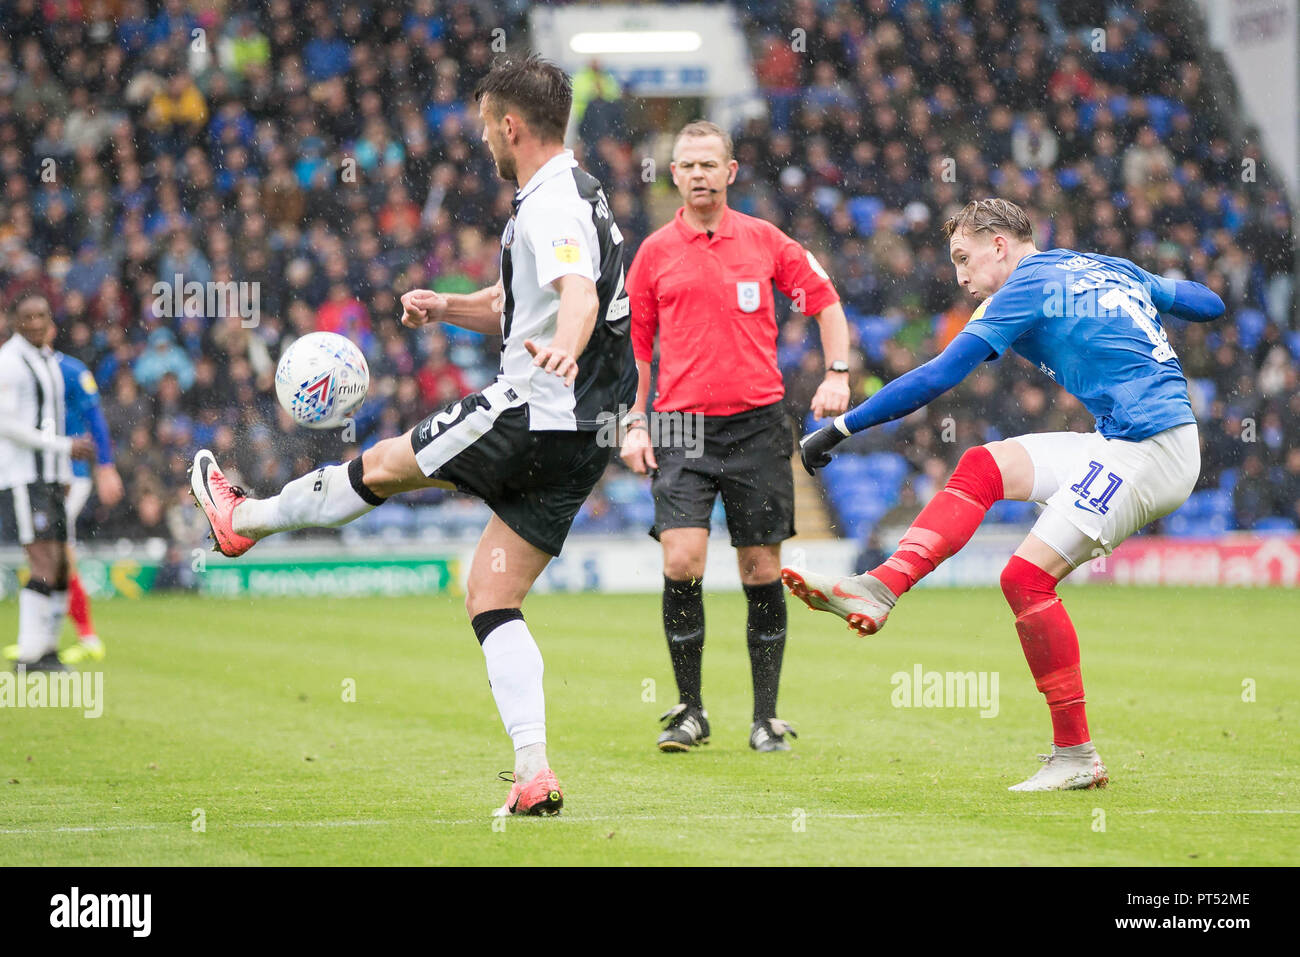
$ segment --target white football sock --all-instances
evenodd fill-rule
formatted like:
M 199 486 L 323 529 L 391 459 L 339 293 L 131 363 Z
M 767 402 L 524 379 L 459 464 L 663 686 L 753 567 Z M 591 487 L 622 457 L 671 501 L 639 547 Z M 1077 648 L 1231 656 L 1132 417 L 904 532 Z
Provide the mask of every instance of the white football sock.
M 47 647 L 43 653 L 54 652 L 58 650 L 63 624 L 67 614 L 68 604 L 68 592 L 64 590 L 51 591 L 48 601 Z
M 349 523 L 372 510 L 377 504 L 365 500 L 352 485 L 347 463 L 320 468 L 288 483 L 278 495 L 263 500 L 247 499 L 235 508 L 232 515 L 232 525 L 236 533 L 249 538 L 260 539 L 274 533 L 310 527 L 333 527 Z
M 19 621 L 18 640 L 19 650 L 18 661 L 22 663 L 33 663 L 47 653 L 50 596 L 26 587 L 19 591 Z
M 545 709 L 543 687 L 544 664 L 541 654 L 523 619 L 505 621 L 486 636 L 482 644 L 490 685 L 506 730 L 512 739 L 516 752 L 516 772 L 520 779 L 528 780 L 546 765 L 545 750 Z

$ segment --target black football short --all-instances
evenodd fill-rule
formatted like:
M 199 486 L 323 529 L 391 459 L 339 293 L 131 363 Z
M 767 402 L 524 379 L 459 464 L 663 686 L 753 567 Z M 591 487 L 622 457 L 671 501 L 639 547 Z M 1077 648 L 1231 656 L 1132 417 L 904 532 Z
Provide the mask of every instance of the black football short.
M 657 539 L 663 530 L 677 528 L 709 528 L 715 500 L 720 493 L 732 545 L 738 547 L 778 544 L 794 535 L 794 498 L 792 469 L 793 436 L 779 403 L 727 416 L 703 416 L 703 441 L 690 434 L 685 422 L 667 421 L 657 412 L 655 456 L 659 467 L 652 482 L 656 521 L 649 533 Z
M 68 542 L 68 533 L 65 502 L 67 487 L 58 483 L 35 482 L 0 491 L 0 514 L 7 529 L 22 546 L 38 541 Z
M 479 497 L 520 537 L 552 556 L 559 555 L 575 516 L 606 468 L 612 450 L 599 444 L 597 431 L 529 431 L 528 405 L 511 404 L 500 397 L 475 393 L 426 418 L 412 432 L 412 445 L 423 472 L 431 478 L 452 483 L 459 490 Z

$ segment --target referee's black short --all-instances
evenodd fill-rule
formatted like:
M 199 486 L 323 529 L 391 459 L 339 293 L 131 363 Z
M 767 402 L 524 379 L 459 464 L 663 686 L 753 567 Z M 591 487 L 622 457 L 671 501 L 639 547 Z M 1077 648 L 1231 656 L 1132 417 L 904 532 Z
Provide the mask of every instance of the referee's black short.
M 23 546 L 39 541 L 66 543 L 69 539 L 65 502 L 68 487 L 59 483 L 35 482 L 0 490 L 0 520 L 5 530 L 4 540 L 15 540 Z
M 780 402 L 728 416 L 703 416 L 703 442 L 693 447 L 661 418 L 655 423 L 659 441 L 654 450 L 659 468 L 652 481 L 656 520 L 649 533 L 658 540 L 662 531 L 677 528 L 709 528 L 714 502 L 720 492 L 732 546 L 739 547 L 778 544 L 794 535 L 794 497 L 792 468 L 793 436 Z
M 475 393 L 426 418 L 412 432 L 412 444 L 417 460 L 430 478 L 452 483 L 458 490 L 481 498 L 519 537 L 552 556 L 559 556 L 573 520 L 608 464 L 612 448 L 599 444 L 597 431 L 529 431 L 528 405 L 517 405 L 498 411 L 482 393 Z

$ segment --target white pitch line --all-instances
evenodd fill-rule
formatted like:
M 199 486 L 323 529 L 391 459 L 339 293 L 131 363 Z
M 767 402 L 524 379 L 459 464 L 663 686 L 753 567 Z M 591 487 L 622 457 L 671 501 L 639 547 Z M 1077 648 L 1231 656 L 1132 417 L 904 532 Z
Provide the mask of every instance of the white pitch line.
M 491 824 L 493 817 L 486 813 L 481 817 L 458 819 L 375 819 L 324 821 L 249 821 L 215 824 L 212 830 L 247 829 L 385 827 L 402 824 L 424 826 L 463 826 Z M 656 822 L 686 824 L 699 821 L 789 821 L 792 817 L 792 813 L 776 814 L 631 815 L 609 815 L 561 814 L 561 820 L 576 823 L 627 822 Z M 73 833 L 102 833 L 180 829 L 189 829 L 186 822 L 161 823 L 13 828 L 0 829 L 0 835 L 19 835 Z M 1111 814 L 1118 817 L 1126 815 L 1185 815 L 1208 816 L 1264 815 L 1298 815 L 1300 809 L 1244 809 L 1235 811 L 1208 809 L 1111 809 Z M 806 814 L 807 820 L 868 820 L 888 818 L 922 818 L 939 816 L 942 812 L 881 811 L 877 812 L 835 812 Z M 1034 811 L 1034 817 L 1077 817 L 1080 811 Z

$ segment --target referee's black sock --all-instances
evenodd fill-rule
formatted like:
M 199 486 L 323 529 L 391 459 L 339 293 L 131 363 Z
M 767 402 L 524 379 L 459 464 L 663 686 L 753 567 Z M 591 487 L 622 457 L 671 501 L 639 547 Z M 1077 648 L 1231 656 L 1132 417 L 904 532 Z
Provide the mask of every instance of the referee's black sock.
M 662 607 L 663 621 L 672 664 L 681 702 L 702 709 L 701 686 L 702 655 L 704 640 L 704 610 L 702 598 L 702 581 L 698 579 L 679 581 L 665 577 Z
M 787 632 L 787 613 L 782 583 L 778 580 L 769 584 L 743 586 L 748 605 L 747 642 L 750 659 L 754 693 L 754 721 L 775 717 L 777 698 Z

